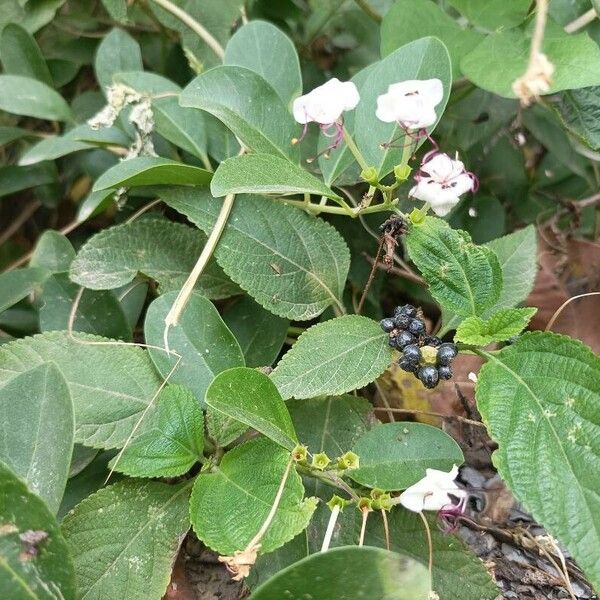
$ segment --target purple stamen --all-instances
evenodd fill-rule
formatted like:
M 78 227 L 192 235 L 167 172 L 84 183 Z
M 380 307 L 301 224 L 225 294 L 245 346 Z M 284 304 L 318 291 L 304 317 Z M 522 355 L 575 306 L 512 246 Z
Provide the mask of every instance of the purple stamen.
M 329 152 L 336 149 L 340 144 L 343 139 L 344 134 L 343 125 L 343 118 L 341 118 L 332 124 L 320 124 L 319 126 L 323 135 L 331 139 L 332 137 L 332 142 L 327 147 L 312 158 L 307 159 L 307 163 L 312 163 L 319 157 L 322 155 L 329 159 Z M 333 133 L 328 133 L 333 126 L 335 129 Z
M 458 504 L 450 504 L 442 508 L 438 513 L 438 518 L 440 529 L 444 534 L 448 534 L 456 532 L 460 525 L 460 521 L 465 513 L 468 497 L 464 496 L 459 500 Z

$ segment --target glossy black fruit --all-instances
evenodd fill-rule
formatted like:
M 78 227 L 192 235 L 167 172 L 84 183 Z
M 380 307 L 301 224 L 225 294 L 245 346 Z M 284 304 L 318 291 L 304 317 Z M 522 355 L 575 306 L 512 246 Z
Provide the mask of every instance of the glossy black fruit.
M 416 339 L 413 335 L 406 331 L 401 331 L 398 335 L 393 338 L 395 341 L 395 347 L 400 350 L 402 350 L 408 345 L 416 343 Z
M 394 317 L 402 316 L 412 317 L 416 316 L 417 310 L 413 305 L 407 304 L 408 305 L 399 306 L 395 308 L 394 313 Z
M 452 378 L 453 374 L 452 368 L 449 366 L 439 366 L 438 369 L 438 373 L 440 378 L 446 380 L 448 380 Z
M 396 328 L 396 325 L 393 318 L 386 318 L 380 321 L 380 325 L 383 330 L 383 331 L 388 333 L 392 331 L 392 330 Z
M 419 368 L 418 362 L 413 361 L 404 357 L 401 357 L 398 362 L 399 367 L 405 371 L 411 373 L 416 374 Z
M 427 365 L 422 367 L 418 370 L 418 377 L 425 387 L 430 389 L 435 388 L 439 381 L 439 375 L 438 371 L 435 367 Z
M 405 315 L 401 315 L 394 317 L 394 321 L 398 329 L 407 329 L 409 325 L 411 318 Z
M 435 336 L 425 336 L 423 339 L 423 345 L 427 345 L 438 348 L 442 343 L 442 341 L 439 337 Z
M 451 361 L 455 358 L 458 352 L 455 344 L 451 343 L 444 343 L 438 347 L 437 362 L 438 365 L 448 366 Z
M 412 318 L 408 326 L 409 332 L 415 335 L 420 335 L 424 333 L 426 329 L 424 322 L 420 319 Z
M 421 357 L 421 352 L 419 346 L 415 344 L 411 344 L 404 347 L 403 352 L 403 357 L 407 359 L 418 363 Z

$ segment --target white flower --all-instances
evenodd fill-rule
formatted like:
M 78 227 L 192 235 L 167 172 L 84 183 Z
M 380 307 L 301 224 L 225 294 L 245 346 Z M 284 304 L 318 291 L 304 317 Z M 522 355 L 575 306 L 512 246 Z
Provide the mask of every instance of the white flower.
M 458 474 L 458 468 L 455 464 L 449 473 L 433 469 L 426 469 L 426 476 L 412 486 L 405 490 L 400 496 L 400 503 L 406 508 L 414 512 L 421 512 L 425 510 L 439 511 L 445 507 L 453 505 L 452 499 L 449 494 L 463 500 L 468 494 L 456 485 L 455 480 Z
M 436 214 L 443 217 L 457 204 L 461 195 L 468 191 L 475 191 L 477 186 L 477 178 L 471 173 L 466 171 L 463 163 L 459 160 L 453 160 L 447 154 L 437 153 L 422 164 L 419 172 L 416 177 L 417 183 L 409 192 L 409 196 L 429 203 Z
M 377 107 L 376 114 L 377 118 L 384 122 L 397 122 L 405 128 L 411 130 L 416 130 L 426 128 L 434 124 L 438 118 L 434 108 L 443 100 L 443 85 L 439 79 L 430 79 L 428 80 L 410 80 L 390 85 L 386 94 L 380 95 L 377 99 Z
M 305 95 L 295 99 L 293 103 L 293 114 L 296 121 L 301 124 L 306 124 L 310 122 L 315 122 L 321 125 L 331 125 L 336 122 L 344 111 L 351 110 L 356 107 L 360 99 L 358 91 L 354 83 L 350 82 L 341 82 L 337 78 L 333 78 Z

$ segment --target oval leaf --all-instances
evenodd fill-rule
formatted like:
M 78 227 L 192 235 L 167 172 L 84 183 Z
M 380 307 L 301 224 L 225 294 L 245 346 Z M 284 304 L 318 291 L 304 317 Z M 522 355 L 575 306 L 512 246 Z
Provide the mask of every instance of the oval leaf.
M 206 545 L 223 555 L 232 555 L 236 551 L 244 549 L 261 527 L 271 508 L 281 482 L 289 457 L 289 453 L 268 439 L 260 438 L 245 443 L 227 452 L 214 472 L 199 475 L 195 482 L 190 503 L 190 513 L 194 530 L 198 536 Z M 316 498 L 304 498 L 304 490 L 300 476 L 292 469 L 285 484 L 284 491 L 274 518 L 261 541 L 261 553 L 267 553 L 279 547 L 305 529 L 316 507 Z M 235 507 L 235 521 L 231 519 L 231 507 Z
M 178 325 L 169 328 L 168 338 L 169 348 L 178 355 L 172 355 L 151 347 L 149 352 L 159 372 L 166 378 L 176 366 L 170 378 L 171 382 L 186 385 L 194 394 L 199 402 L 203 402 L 208 387 L 218 373 L 227 369 L 244 365 L 244 358 L 238 343 L 223 321 L 214 305 L 199 294 L 193 293 Z M 147 312 L 144 327 L 146 342 L 153 346 L 164 347 L 165 319 L 177 296 L 177 292 L 169 292 L 153 301 Z
M 248 368 L 234 368 L 221 373 L 216 377 L 207 390 L 205 399 L 208 406 L 232 418 L 253 428 L 283 447 L 291 451 L 297 444 L 298 440 L 287 408 L 276 387 L 269 377 L 260 371 Z
M 349 476 L 357 482 L 371 488 L 378 488 L 388 492 L 406 489 L 425 476 L 427 467 L 448 472 L 454 464 L 461 465 L 464 461 L 462 451 L 456 442 L 447 434 L 438 428 L 419 423 L 407 422 L 397 422 L 375 426 L 358 440 L 353 449 L 360 459 L 360 469 L 350 471 Z
M 600 426 L 597 413 L 600 402 L 600 358 L 584 345 L 567 337 L 547 332 L 536 332 L 523 335 L 519 341 L 495 354 L 485 354 L 489 362 L 480 370 L 476 390 L 478 408 L 493 439 L 498 442 L 499 448 L 494 454 L 494 463 L 503 479 L 517 497 L 550 534 L 560 539 L 586 573 L 594 587 L 600 586 L 600 569 L 596 550 L 600 545 L 600 496 L 590 491 L 600 489 L 599 452 Z
M 241 196 L 236 199 L 229 219 L 215 251 L 216 258 L 227 274 L 250 294 L 260 304 L 273 313 L 290 319 L 307 320 L 317 316 L 333 303 L 340 305 L 350 261 L 349 251 L 343 239 L 335 229 L 320 219 L 312 217 L 298 209 L 257 196 Z M 212 231 L 223 203 L 202 190 L 165 190 L 161 197 L 169 206 L 182 213 L 206 232 Z
M 358 315 L 348 315 L 315 325 L 303 333 L 293 347 L 284 356 L 271 375 L 283 398 L 309 398 L 321 395 L 338 395 L 362 387 L 374 380 L 389 366 L 392 356 L 387 337 L 375 321 Z
M 0 274 L 0 313 L 25 298 L 36 289 L 40 287 L 50 274 L 44 269 L 36 267 L 29 267 L 11 271 Z

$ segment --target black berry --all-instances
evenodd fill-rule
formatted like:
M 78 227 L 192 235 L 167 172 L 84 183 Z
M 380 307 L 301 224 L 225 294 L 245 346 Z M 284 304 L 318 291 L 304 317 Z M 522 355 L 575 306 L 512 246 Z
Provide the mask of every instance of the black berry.
M 438 371 L 435 367 L 427 365 L 419 368 L 418 373 L 418 377 L 425 387 L 430 389 L 435 388 L 439 380 L 439 376 Z
M 436 348 L 442 344 L 442 340 L 439 337 L 435 336 L 424 336 L 423 341 L 424 345 L 428 345 Z
M 411 344 L 404 347 L 403 352 L 403 357 L 409 360 L 414 361 L 418 363 L 421 357 L 421 352 L 417 344 Z
M 401 331 L 398 335 L 394 337 L 395 343 L 390 345 L 394 345 L 398 350 L 403 350 L 407 345 L 416 343 L 416 338 L 407 331 Z
M 420 335 L 424 333 L 426 328 L 425 327 L 425 323 L 420 319 L 413 318 L 410 322 L 408 326 L 409 332 L 415 335 Z
M 389 318 L 386 318 L 380 321 L 380 325 L 384 332 L 388 333 L 395 329 L 396 325 L 393 319 Z
M 438 373 L 440 378 L 446 380 L 448 380 L 452 378 L 453 374 L 453 372 L 450 366 L 442 366 L 438 367 Z
M 398 317 L 402 315 L 403 316 L 412 317 L 416 316 L 417 310 L 413 305 L 408 304 L 401 306 L 397 307 L 394 311 L 394 317 Z
M 455 358 L 458 352 L 455 344 L 451 343 L 444 343 L 438 347 L 437 361 L 437 365 L 448 366 L 451 361 Z
M 405 315 L 400 315 L 395 317 L 394 316 L 394 321 L 398 329 L 407 329 L 411 318 Z
M 401 357 L 398 362 L 399 367 L 405 371 L 411 373 L 416 374 L 419 368 L 418 362 L 415 362 L 405 357 Z

